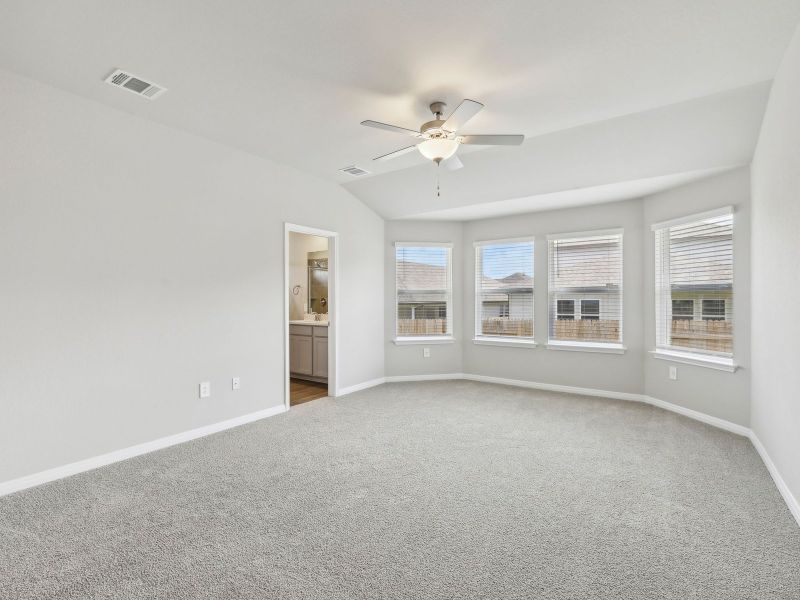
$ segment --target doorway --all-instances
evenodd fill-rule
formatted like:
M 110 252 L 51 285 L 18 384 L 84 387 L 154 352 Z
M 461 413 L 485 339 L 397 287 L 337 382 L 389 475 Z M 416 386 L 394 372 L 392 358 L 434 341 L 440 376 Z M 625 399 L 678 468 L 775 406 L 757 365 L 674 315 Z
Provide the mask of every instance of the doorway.
M 285 283 L 285 340 L 284 349 L 286 378 L 285 385 L 285 404 L 287 408 L 336 394 L 336 362 L 337 295 L 337 278 L 338 234 L 335 232 L 285 223 L 285 263 L 284 267 Z

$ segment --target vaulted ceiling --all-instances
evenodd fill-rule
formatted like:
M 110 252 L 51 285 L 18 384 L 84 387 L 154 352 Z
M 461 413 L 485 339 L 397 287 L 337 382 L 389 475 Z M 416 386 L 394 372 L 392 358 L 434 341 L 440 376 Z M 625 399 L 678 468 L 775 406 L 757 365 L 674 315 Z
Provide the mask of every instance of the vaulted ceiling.
M 0 66 L 136 115 L 253 153 L 342 184 L 385 217 L 470 218 L 559 205 L 558 194 L 566 191 L 563 202 L 603 201 L 644 189 L 657 189 L 750 161 L 771 80 L 800 16 L 799 0 L 627 0 L 431 1 L 377 2 L 366 0 L 291 3 L 257 0 L 150 1 L 80 0 L 59 3 L 32 0 L 0 3 Z M 441 99 L 453 107 L 464 97 L 483 101 L 487 108 L 468 125 L 471 133 L 523 133 L 528 137 L 522 147 L 463 152 L 464 169 L 443 175 L 441 197 L 432 193 L 437 169 L 414 153 L 383 164 L 370 159 L 407 144 L 402 137 L 358 125 L 368 118 L 415 128 L 430 117 L 428 103 Z M 103 84 L 103 79 L 118 66 L 170 88 L 164 96 L 151 102 Z M 353 163 L 373 173 L 357 181 L 337 170 Z

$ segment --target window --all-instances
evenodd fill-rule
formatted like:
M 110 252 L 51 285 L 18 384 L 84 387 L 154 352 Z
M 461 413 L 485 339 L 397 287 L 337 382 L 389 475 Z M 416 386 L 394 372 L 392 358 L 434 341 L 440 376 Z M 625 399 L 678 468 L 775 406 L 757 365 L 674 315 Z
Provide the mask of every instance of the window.
M 725 299 L 702 299 L 702 319 L 705 321 L 718 321 L 725 320 Z
M 600 310 L 600 300 L 581 300 L 581 319 L 586 320 L 599 320 Z
M 533 338 L 534 332 L 533 312 L 534 302 L 534 247 L 532 239 L 475 243 L 476 311 L 476 322 L 475 327 L 476 337 Z
M 672 316 L 673 320 L 692 320 L 694 317 L 694 300 L 691 299 L 687 300 L 672 299 Z
M 733 210 L 729 207 L 720 210 L 654 225 L 655 236 L 657 348 L 667 350 L 731 357 L 733 350 Z
M 448 244 L 404 243 L 397 242 L 395 246 L 396 272 L 396 339 L 408 339 L 428 337 L 444 337 L 452 335 L 452 277 L 451 262 L 452 246 Z
M 605 347 L 610 351 L 617 350 L 622 351 L 622 261 L 623 236 L 621 229 L 608 231 L 548 236 L 549 258 L 549 347 L 585 345 L 598 349 Z
M 557 300 L 557 319 L 562 320 L 574 320 L 575 316 L 575 302 L 572 300 Z

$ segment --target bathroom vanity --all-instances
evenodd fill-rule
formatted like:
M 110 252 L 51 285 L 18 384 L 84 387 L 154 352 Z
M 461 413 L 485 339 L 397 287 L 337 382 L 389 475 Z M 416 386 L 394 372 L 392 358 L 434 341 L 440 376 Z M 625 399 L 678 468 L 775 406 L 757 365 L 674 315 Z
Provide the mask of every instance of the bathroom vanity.
M 289 321 L 290 376 L 294 378 L 320 382 L 327 382 L 328 372 L 328 322 L 320 321 L 299 321 Z

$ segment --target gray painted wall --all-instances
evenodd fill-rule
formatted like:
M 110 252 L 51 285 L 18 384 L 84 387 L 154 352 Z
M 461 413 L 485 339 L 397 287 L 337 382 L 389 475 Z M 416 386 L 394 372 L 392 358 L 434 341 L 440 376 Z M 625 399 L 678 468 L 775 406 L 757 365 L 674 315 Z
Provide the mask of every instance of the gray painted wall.
M 521 380 L 632 393 L 640 393 L 643 387 L 642 368 L 642 308 L 641 304 L 642 238 L 642 218 L 641 201 L 630 201 L 556 211 L 550 211 L 464 223 L 464 248 L 462 267 L 465 279 L 469 282 L 464 298 L 464 372 Z M 623 344 L 628 348 L 624 355 L 546 349 L 548 328 L 547 253 L 546 235 L 624 227 L 623 250 Z M 474 293 L 474 258 L 473 242 L 534 235 L 534 334 L 538 345 L 535 349 L 473 345 L 475 300 Z
M 230 148 L 174 130 L 5 72 L 0 72 L 0 170 L 0 313 L 3 319 L 0 349 L 0 482 L 281 404 L 283 400 L 284 221 L 338 231 L 341 239 L 340 271 L 339 386 L 345 387 L 383 376 L 383 293 L 374 283 L 383 279 L 383 221 L 342 188 Z M 203 379 L 212 381 L 212 398 L 199 401 L 197 386 Z M 242 389 L 231 392 L 230 377 L 241 376 Z
M 753 264 L 753 330 L 758 333 L 753 338 L 752 416 L 752 428 L 765 447 L 795 498 L 800 498 L 800 335 L 800 320 L 788 318 L 785 308 L 794 305 L 800 294 L 800 146 L 800 29 L 797 30 L 774 82 L 752 168 L 753 222 L 752 256 Z
M 386 375 L 441 374 L 461 372 L 535 382 L 648 395 L 746 426 L 749 422 L 750 342 L 750 264 L 749 171 L 745 167 L 643 199 L 461 223 L 430 221 L 390 221 L 386 223 Z M 735 205 L 735 358 L 742 368 L 733 373 L 657 360 L 648 355 L 655 345 L 654 306 L 654 241 L 650 223 L 728 205 Z M 590 230 L 624 227 L 624 343 L 628 350 L 622 355 L 546 349 L 548 309 L 547 284 L 547 234 Z M 535 235 L 535 327 L 536 349 L 474 345 L 474 242 Z M 449 241 L 454 243 L 454 296 L 462 300 L 456 303 L 456 346 L 431 346 L 432 359 L 423 359 L 420 346 L 393 347 L 394 281 L 393 241 Z M 668 365 L 678 366 L 678 381 L 668 380 Z
M 653 223 L 730 205 L 734 207 L 734 360 L 742 367 L 734 373 L 714 370 L 698 366 L 679 364 L 658 360 L 647 354 L 644 359 L 645 391 L 647 395 L 747 426 L 750 421 L 749 407 L 751 366 L 750 361 L 750 192 L 749 169 L 743 168 L 648 197 L 644 200 L 645 250 L 644 290 L 645 348 L 651 351 L 655 346 L 655 327 L 654 266 L 655 258 L 654 235 L 649 226 Z M 669 365 L 677 366 L 678 381 L 668 380 Z
M 385 375 L 391 376 L 458 373 L 462 370 L 462 340 L 464 336 L 462 325 L 464 285 L 463 273 L 460 267 L 463 256 L 461 223 L 449 222 L 404 221 L 386 221 L 385 226 L 385 285 L 384 294 L 386 299 L 385 312 Z M 452 252 L 453 270 L 453 332 L 456 342 L 448 344 L 396 345 L 391 341 L 395 336 L 396 319 L 395 288 L 395 242 L 445 242 L 454 244 Z M 424 358 L 422 352 L 425 347 L 430 348 L 430 358 Z

